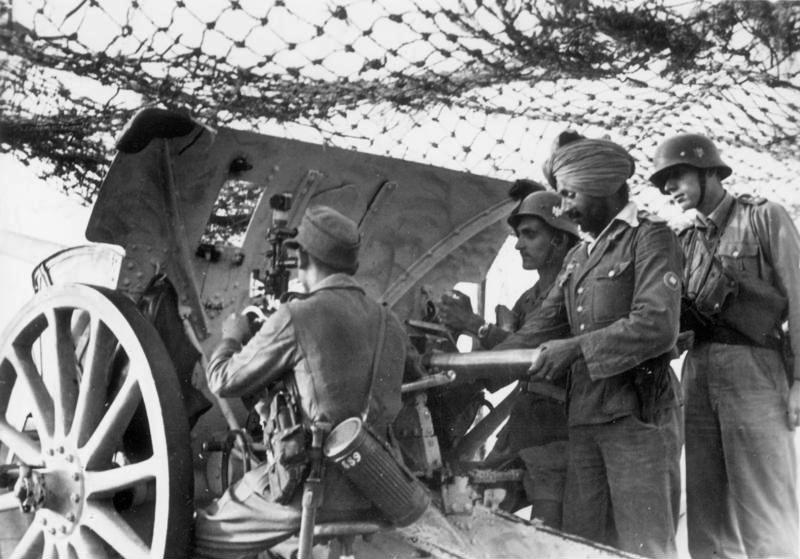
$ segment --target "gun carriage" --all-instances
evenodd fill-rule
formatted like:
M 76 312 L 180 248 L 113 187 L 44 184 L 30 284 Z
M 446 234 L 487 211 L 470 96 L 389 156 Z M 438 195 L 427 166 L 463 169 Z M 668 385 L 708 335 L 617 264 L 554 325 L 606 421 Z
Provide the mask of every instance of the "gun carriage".
M 408 466 L 426 484 L 445 513 L 467 515 L 482 507 L 483 513 L 461 527 L 475 535 L 494 533 L 484 546 L 508 547 L 508 533 L 527 546 L 555 533 L 495 511 L 500 496 L 484 489 L 502 482 L 519 482 L 519 472 L 492 470 L 475 461 L 480 447 L 509 413 L 505 401 L 472 427 L 484 377 L 521 379 L 536 350 L 457 354 L 451 334 L 433 321 L 433 299 L 460 280 L 480 284 L 506 236 L 505 219 L 512 206 L 502 181 L 393 159 L 229 129 L 212 129 L 181 114 L 148 108 L 132 118 L 117 142 L 118 152 L 99 193 L 85 234 L 94 244 L 58 252 L 33 270 L 35 296 L 4 331 L 0 359 L 0 555 L 13 557 L 178 558 L 187 555 L 194 507 L 207 503 L 240 474 L 265 457 L 250 402 L 216 399 L 204 389 L 202 370 L 225 315 L 250 304 L 255 314 L 266 313 L 289 285 L 291 264 L 282 248 L 308 205 L 327 204 L 358 221 L 363 237 L 358 280 L 407 324 L 410 339 L 423 356 L 419 377 L 404 384 L 404 407 L 394 427 Z M 451 558 L 432 541 L 417 538 L 405 547 Z M 613 550 L 593 548 L 594 555 L 618 556 Z M 217 200 L 240 200 L 239 208 L 222 206 Z M 219 231 L 232 231 L 239 236 L 224 238 Z

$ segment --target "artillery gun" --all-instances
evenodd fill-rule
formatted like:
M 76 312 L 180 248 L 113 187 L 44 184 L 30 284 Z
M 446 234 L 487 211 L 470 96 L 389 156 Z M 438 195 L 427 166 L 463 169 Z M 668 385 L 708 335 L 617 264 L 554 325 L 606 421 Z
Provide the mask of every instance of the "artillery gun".
M 478 449 L 509 413 L 505 402 L 472 426 L 484 377 L 522 378 L 536 350 L 456 354 L 451 334 L 433 321 L 433 299 L 460 280 L 481 284 L 505 237 L 504 220 L 513 205 L 501 181 L 404 161 L 229 129 L 212 129 L 180 113 L 145 108 L 128 123 L 117 143 L 118 152 L 102 185 L 85 234 L 92 245 L 66 249 L 47 258 L 32 272 L 36 295 L 5 328 L 0 348 L 0 557 L 117 558 L 180 558 L 188 556 L 194 508 L 206 504 L 265 456 L 248 401 L 215 399 L 203 386 L 205 357 L 217 342 L 222 318 L 249 305 L 255 314 L 268 314 L 289 284 L 291 263 L 282 247 L 308 205 L 330 205 L 358 222 L 363 236 L 358 280 L 407 324 L 410 339 L 424 356 L 420 377 L 404 384 L 404 405 L 395 427 L 408 465 L 430 490 L 448 525 L 381 531 L 356 549 L 358 557 L 418 557 L 421 551 L 435 557 L 628 556 L 499 511 L 498 483 L 519 483 L 519 472 L 494 470 L 474 461 Z M 350 545 L 353 534 L 374 532 L 373 528 L 356 526 L 337 541 Z

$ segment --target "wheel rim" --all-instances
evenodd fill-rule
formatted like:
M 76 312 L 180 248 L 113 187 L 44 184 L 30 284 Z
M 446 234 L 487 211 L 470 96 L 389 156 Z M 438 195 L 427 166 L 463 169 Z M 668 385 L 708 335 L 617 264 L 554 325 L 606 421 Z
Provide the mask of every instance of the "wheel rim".
M 68 283 L 39 293 L 15 318 L 2 339 L 0 358 L 0 457 L 5 465 L 13 463 L 32 467 L 30 475 L 17 480 L 16 489 L 8 489 L 0 495 L 0 525 L 15 526 L 11 557 L 174 557 L 185 554 L 191 518 L 191 458 L 189 454 L 188 428 L 172 364 L 157 334 L 128 299 L 110 290 Z M 32 497 L 23 499 L 21 483 Z M 27 505 L 29 512 L 21 512 L 21 505 Z

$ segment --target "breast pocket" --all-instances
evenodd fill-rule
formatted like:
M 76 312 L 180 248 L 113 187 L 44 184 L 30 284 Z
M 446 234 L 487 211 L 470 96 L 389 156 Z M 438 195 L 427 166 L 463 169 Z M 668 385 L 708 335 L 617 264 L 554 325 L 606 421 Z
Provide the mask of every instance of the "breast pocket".
M 614 321 L 629 314 L 634 282 L 632 260 L 622 260 L 608 267 L 598 268 L 593 276 L 592 303 L 592 317 L 595 323 L 605 323 Z
M 734 243 L 730 242 L 724 242 L 720 244 L 718 253 L 725 267 L 740 273 L 745 273 L 759 278 L 759 248 L 757 243 L 743 242 Z

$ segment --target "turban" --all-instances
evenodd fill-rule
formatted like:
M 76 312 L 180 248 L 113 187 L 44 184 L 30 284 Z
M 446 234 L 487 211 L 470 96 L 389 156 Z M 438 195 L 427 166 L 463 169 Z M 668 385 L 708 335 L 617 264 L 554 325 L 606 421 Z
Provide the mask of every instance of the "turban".
M 543 172 L 552 188 L 566 188 L 588 195 L 604 197 L 614 194 L 634 172 L 635 164 L 634 160 L 624 148 L 609 140 L 579 138 L 555 148 L 550 157 L 545 163 Z

